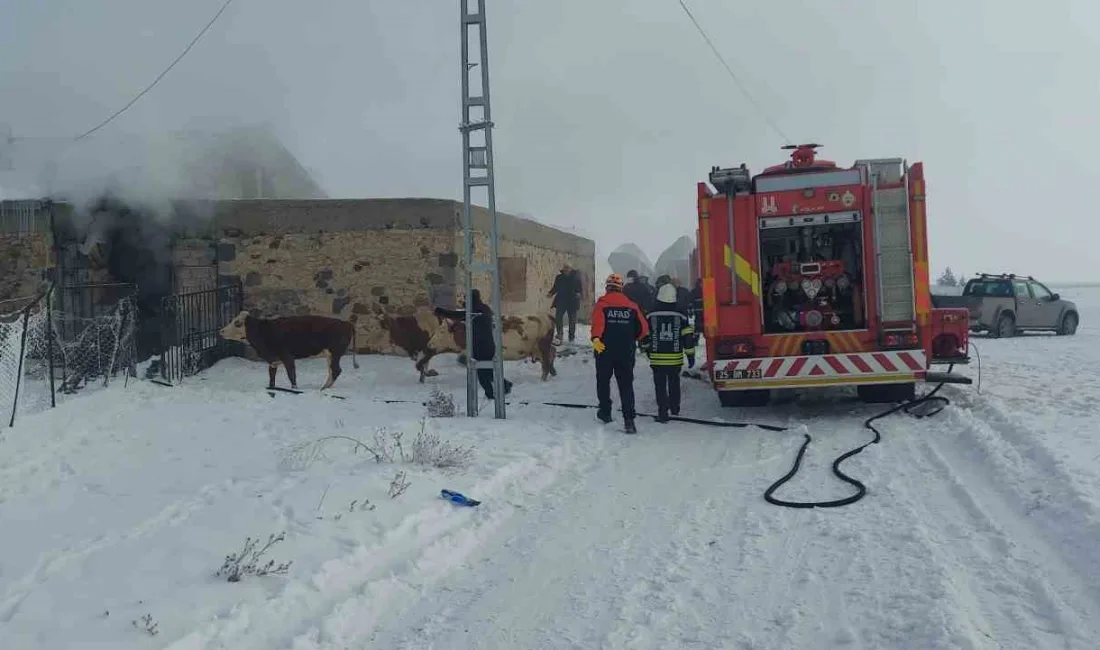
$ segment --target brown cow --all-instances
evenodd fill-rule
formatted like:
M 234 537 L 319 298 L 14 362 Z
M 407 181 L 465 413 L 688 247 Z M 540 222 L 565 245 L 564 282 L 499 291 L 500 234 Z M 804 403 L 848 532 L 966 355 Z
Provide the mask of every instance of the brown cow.
M 393 317 L 388 315 L 382 316 L 379 321 L 382 328 L 389 333 L 390 341 L 394 346 L 403 349 L 414 360 L 422 383 L 424 378 L 437 376 L 439 372 L 427 366 L 434 355 L 452 352 L 462 354 L 465 350 L 465 324 L 463 320 L 447 321 L 435 315 L 432 309 L 420 306 L 414 315 Z M 550 376 L 556 376 L 554 365 L 556 350 L 553 345 L 554 321 L 550 315 L 540 316 L 529 316 L 524 317 L 511 316 L 502 319 L 502 338 L 505 360 L 528 359 L 541 362 L 543 382 Z
M 540 362 L 542 371 L 541 380 L 546 381 L 549 376 L 556 376 L 554 365 L 556 350 L 553 344 L 555 330 L 553 317 L 549 315 L 541 316 L 528 315 L 524 317 L 511 316 L 502 318 L 501 324 L 505 360 L 528 359 L 533 362 Z M 465 320 L 456 320 L 448 327 L 446 332 L 440 331 L 429 343 L 429 348 L 439 351 L 445 350 L 462 353 L 465 349 Z
M 323 355 L 328 359 L 328 377 L 321 390 L 331 387 L 342 371 L 339 360 L 350 348 L 354 368 L 359 368 L 355 354 L 356 329 L 353 324 L 336 318 L 309 315 L 280 317 L 272 319 L 266 319 L 253 316 L 246 310 L 240 312 L 231 322 L 219 331 L 219 336 L 225 339 L 249 343 L 269 366 L 269 388 L 274 388 L 278 365 L 284 365 L 292 387 L 297 389 L 295 360 Z
M 404 350 L 416 363 L 416 369 L 419 374 L 419 382 L 423 384 L 425 376 L 432 377 L 437 376 L 438 372 L 427 367 L 431 357 L 437 353 L 429 348 L 428 343 L 436 332 L 443 326 L 443 320 L 434 314 L 431 309 L 421 307 L 412 315 L 391 316 L 387 314 L 380 317 L 379 322 L 381 329 L 388 333 L 390 342 L 393 346 Z

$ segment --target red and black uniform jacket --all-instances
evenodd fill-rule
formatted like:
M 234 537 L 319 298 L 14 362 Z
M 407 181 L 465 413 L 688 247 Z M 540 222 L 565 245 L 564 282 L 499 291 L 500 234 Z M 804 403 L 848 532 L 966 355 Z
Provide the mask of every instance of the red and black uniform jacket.
M 591 338 L 600 338 L 606 347 L 603 354 L 618 358 L 632 358 L 636 353 L 636 343 L 649 335 L 649 327 L 638 305 L 621 292 L 609 290 L 605 295 L 601 296 L 595 304 L 592 317 Z

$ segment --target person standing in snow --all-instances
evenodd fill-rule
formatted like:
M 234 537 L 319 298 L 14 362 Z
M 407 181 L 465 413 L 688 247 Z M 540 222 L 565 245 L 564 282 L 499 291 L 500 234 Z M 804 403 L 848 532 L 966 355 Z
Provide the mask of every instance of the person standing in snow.
M 625 296 L 638 306 L 644 314 L 651 307 L 650 294 L 646 285 L 640 280 L 637 270 L 628 270 L 626 283 L 622 290 Z
M 690 318 L 691 302 L 691 291 L 685 287 L 679 277 L 673 277 L 671 281 L 676 290 L 676 300 L 677 310 L 686 315 Z
M 472 341 L 473 345 L 472 354 L 475 361 L 492 361 L 496 351 L 493 335 L 492 322 L 493 312 L 489 306 L 482 302 L 479 289 L 472 289 Z M 483 388 L 488 399 L 494 399 L 494 391 L 493 370 L 489 368 L 478 368 L 476 372 L 479 383 Z M 446 318 L 465 321 L 466 310 L 448 310 L 437 306 L 433 312 L 438 316 Z M 506 395 L 510 392 L 513 383 L 503 378 L 504 391 Z
M 653 375 L 658 412 L 656 420 L 663 423 L 669 421 L 669 414 L 678 415 L 680 411 L 681 392 L 680 387 L 680 374 L 684 356 L 687 356 L 689 369 L 695 365 L 695 333 L 686 313 L 677 307 L 676 287 L 670 282 L 660 286 L 653 310 L 646 315 L 649 333 L 641 344 L 649 359 Z
M 610 379 L 615 376 L 620 396 L 625 432 L 631 434 L 636 433 L 635 420 L 635 398 L 633 386 L 633 375 L 637 344 L 649 335 L 648 324 L 638 305 L 624 294 L 622 276 L 613 272 L 605 282 L 606 293 L 596 301 L 592 315 L 591 335 L 596 364 L 598 408 L 597 418 L 606 423 L 611 421 Z
M 703 332 L 703 311 L 702 278 L 698 278 L 690 295 L 690 313 L 694 320 L 694 328 L 697 334 Z
M 562 268 L 547 296 L 553 296 L 552 306 L 555 310 L 555 319 L 556 339 L 561 342 L 563 334 L 563 317 L 567 314 L 569 319 L 568 340 L 572 343 L 575 339 L 576 318 L 579 307 L 582 288 L 576 270 L 572 269 L 571 264 L 565 263 Z
M 682 287 L 678 279 L 667 274 L 657 277 L 655 288 L 658 293 L 663 286 L 670 284 L 675 287 L 676 295 L 676 310 L 688 314 L 690 307 L 690 293 L 687 289 Z

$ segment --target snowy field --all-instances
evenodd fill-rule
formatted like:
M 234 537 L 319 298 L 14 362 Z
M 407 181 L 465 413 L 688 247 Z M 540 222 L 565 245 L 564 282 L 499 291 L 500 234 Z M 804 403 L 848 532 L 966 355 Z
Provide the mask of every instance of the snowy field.
M 358 371 L 348 361 L 331 398 L 316 393 L 325 375 L 322 361 L 302 363 L 298 376 L 306 394 L 267 393 L 264 366 L 231 359 L 173 389 L 134 381 L 68 399 L 55 410 L 21 418 L 0 443 L 0 648 L 15 650 L 166 648 L 248 650 L 376 648 L 480 648 L 995 649 L 1097 648 L 1100 635 L 1100 420 L 1100 288 L 1065 289 L 1082 310 L 1076 337 L 1026 336 L 1008 340 L 975 339 L 982 356 L 981 386 L 944 387 L 952 406 L 928 420 L 896 414 L 878 422 L 884 440 L 844 464 L 845 471 L 868 484 L 868 497 L 850 507 L 827 510 L 785 509 L 766 504 L 762 492 L 789 469 L 806 432 L 814 436 L 801 472 L 775 496 L 791 500 L 839 498 L 851 492 L 828 471 L 834 457 L 870 439 L 861 422 L 884 408 L 859 404 L 848 391 L 808 392 L 754 410 L 722 409 L 707 385 L 685 378 L 684 415 L 789 426 L 785 432 L 639 420 L 639 436 L 623 436 L 619 412 L 611 425 L 598 424 L 592 411 L 520 403 L 554 401 L 594 404 L 594 371 L 587 352 L 558 360 L 558 377 L 540 383 L 536 364 L 508 363 L 510 419 L 498 421 L 484 399 L 480 418 L 425 418 L 423 402 L 436 386 L 464 405 L 464 371 L 450 354 L 434 361 L 440 376 L 419 385 L 411 360 L 394 357 L 361 357 Z M 246 540 L 284 533 L 259 562 L 291 563 L 285 574 L 227 579 L 214 573 Z M 640 360 L 636 384 L 641 412 L 655 413 L 650 373 Z M 474 450 L 466 465 L 439 468 L 462 455 L 415 441 L 418 435 Z M 441 489 L 456 490 L 483 503 L 471 509 L 438 498 Z M 379 459 L 346 438 L 356 439 L 391 458 Z M 391 446 L 399 432 L 404 455 Z

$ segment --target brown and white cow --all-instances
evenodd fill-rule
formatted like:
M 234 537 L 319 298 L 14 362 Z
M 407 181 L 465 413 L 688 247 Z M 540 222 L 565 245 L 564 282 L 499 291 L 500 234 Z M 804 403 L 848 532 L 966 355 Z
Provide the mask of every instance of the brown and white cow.
M 436 355 L 446 353 L 463 353 L 465 349 L 465 323 L 462 319 L 453 321 L 438 316 L 428 307 L 419 307 L 413 315 L 399 316 L 384 315 L 380 319 L 381 328 L 388 332 L 391 344 L 403 350 L 414 360 L 421 384 L 425 378 L 439 375 L 436 370 L 428 368 L 431 359 Z M 553 345 L 554 321 L 550 315 L 539 316 L 530 315 L 522 317 L 512 316 L 502 319 L 503 360 L 527 359 L 541 363 L 543 382 L 550 376 L 556 376 L 554 365 L 556 350 Z
M 437 376 L 438 372 L 427 367 L 431 357 L 437 353 L 429 350 L 428 343 L 439 329 L 445 326 L 442 318 L 435 315 L 431 309 L 418 307 L 414 314 L 393 316 L 386 314 L 379 318 L 380 328 L 388 334 L 390 344 L 406 352 L 408 356 L 416 362 L 415 367 L 419 374 L 419 381 L 423 383 L 425 377 Z
M 295 360 L 325 355 L 328 360 L 328 377 L 321 390 L 331 387 L 341 373 L 340 358 L 350 350 L 354 367 L 359 368 L 355 355 L 356 330 L 354 324 L 336 318 L 310 315 L 281 317 L 270 319 L 258 318 L 246 310 L 240 312 L 233 320 L 219 331 L 219 336 L 225 339 L 249 343 L 269 366 L 269 388 L 275 387 L 277 369 L 280 364 L 284 366 L 292 387 L 297 389 Z

